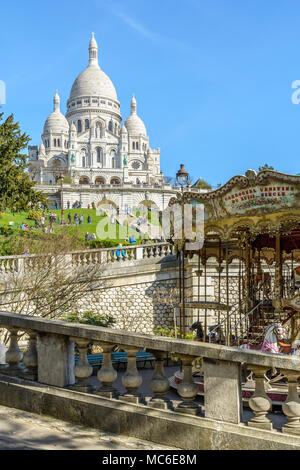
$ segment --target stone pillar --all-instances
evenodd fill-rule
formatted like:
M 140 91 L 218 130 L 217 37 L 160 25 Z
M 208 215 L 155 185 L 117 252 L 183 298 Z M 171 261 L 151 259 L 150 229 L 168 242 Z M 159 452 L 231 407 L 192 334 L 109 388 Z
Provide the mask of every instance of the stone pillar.
M 271 409 L 272 405 L 272 401 L 267 395 L 265 389 L 265 384 L 266 380 L 264 375 L 269 368 L 268 367 L 264 367 L 252 365 L 248 365 L 248 367 L 255 375 L 255 390 L 253 395 L 249 400 L 249 405 L 255 416 L 248 422 L 248 426 L 270 430 L 274 429 L 272 423 L 266 415 Z
M 288 395 L 286 401 L 283 403 L 282 408 L 283 412 L 288 419 L 288 422 L 282 427 L 282 432 L 288 434 L 300 435 L 300 402 L 298 392 L 298 379 L 300 372 L 296 371 L 283 370 L 281 371 L 288 379 Z
M 74 375 L 73 371 L 74 365 L 74 343 L 69 341 L 68 336 L 50 333 L 39 333 L 38 336 L 37 346 L 38 358 L 38 382 L 46 384 L 61 387 L 66 387 L 66 386 L 74 383 Z
M 101 343 L 101 347 L 103 348 L 103 361 L 102 365 L 97 374 L 97 378 L 102 384 L 101 388 L 93 393 L 97 395 L 112 399 L 113 398 L 118 398 L 119 392 L 111 385 L 117 378 L 117 371 L 113 367 L 111 357 L 111 350 L 113 346 L 112 344 L 105 344 Z
M 204 397 L 205 409 L 205 417 L 217 420 L 238 424 L 242 421 L 242 405 L 241 382 L 241 369 L 239 364 L 227 361 L 217 361 L 203 357 L 204 369 L 204 389 L 205 393 Z
M 18 342 L 18 334 L 19 328 L 9 327 L 8 330 L 10 334 L 10 342 L 9 347 L 6 353 L 6 360 L 7 366 L 1 369 L 1 373 L 7 374 L 8 375 L 17 376 L 24 372 L 24 366 L 21 362 L 23 355 L 22 351 L 19 349 Z
M 192 375 L 192 362 L 194 361 L 195 357 L 181 355 L 183 366 L 184 374 L 182 382 L 178 386 L 177 390 L 183 401 L 176 407 L 175 411 L 183 413 L 196 415 L 201 411 L 201 407 L 193 401 L 197 395 L 198 390 L 197 385 L 193 382 Z
M 38 376 L 37 367 L 38 363 L 37 350 L 37 332 L 31 330 L 25 331 L 29 336 L 29 341 L 28 348 L 23 358 L 23 363 L 26 368 L 22 375 L 22 377 L 28 380 L 37 381 Z
M 118 398 L 123 401 L 127 401 L 134 404 L 144 403 L 144 400 L 140 393 L 138 393 L 138 389 L 142 383 L 142 378 L 139 374 L 137 369 L 136 358 L 136 354 L 139 349 L 135 347 L 129 346 L 119 346 L 126 351 L 128 355 L 127 360 L 127 369 L 125 373 L 122 378 L 122 383 L 126 390 L 125 394 L 122 395 Z
M 79 354 L 78 360 L 74 368 L 74 374 L 76 379 L 76 383 L 69 386 L 72 390 L 88 393 L 92 393 L 92 386 L 88 382 L 88 378 L 93 374 L 93 369 L 90 365 L 87 358 L 87 347 L 90 342 L 90 340 L 82 338 L 75 337 L 71 337 L 70 340 L 75 342 L 78 346 Z
M 164 362 L 165 352 L 157 351 L 150 351 L 156 357 L 155 365 L 155 369 L 154 374 L 150 382 L 150 387 L 154 394 L 149 403 L 149 406 L 156 408 L 165 409 L 169 409 L 173 410 L 173 406 L 171 402 L 165 395 L 170 388 L 168 379 L 165 377 L 164 370 Z
M 143 259 L 144 249 L 143 247 L 137 247 L 136 250 L 136 258 L 137 260 L 141 260 Z

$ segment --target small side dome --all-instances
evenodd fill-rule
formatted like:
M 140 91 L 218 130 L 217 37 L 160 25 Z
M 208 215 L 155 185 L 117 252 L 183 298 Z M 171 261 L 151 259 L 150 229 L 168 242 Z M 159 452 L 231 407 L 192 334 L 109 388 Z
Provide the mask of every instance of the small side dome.
M 69 125 L 67 120 L 64 115 L 60 112 L 60 100 L 57 90 L 53 100 L 54 106 L 54 111 L 50 114 L 45 123 L 44 128 L 44 133 L 49 133 L 50 131 L 54 133 L 68 133 L 69 131 Z
M 121 130 L 121 135 L 126 135 L 127 137 L 128 133 L 127 128 L 126 129 L 125 123 L 124 123 Z
M 76 132 L 77 133 L 76 125 L 75 124 L 73 120 L 72 123 L 70 125 L 70 131 L 72 132 Z
M 41 142 L 41 144 L 39 148 L 39 155 L 45 155 L 45 147 L 43 142 Z
M 127 120 L 125 121 L 125 125 L 129 135 L 133 136 L 137 136 L 141 135 L 143 136 L 147 136 L 147 133 L 145 125 L 142 120 L 137 114 L 137 104 L 134 95 L 131 101 L 131 114 Z

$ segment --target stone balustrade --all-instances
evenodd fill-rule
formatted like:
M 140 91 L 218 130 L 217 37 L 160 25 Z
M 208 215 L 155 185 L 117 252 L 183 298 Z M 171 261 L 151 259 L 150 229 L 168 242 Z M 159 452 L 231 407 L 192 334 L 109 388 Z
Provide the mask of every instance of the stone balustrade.
M 71 252 L 65 255 L 59 256 L 66 256 L 66 265 L 79 266 L 114 263 L 126 261 L 162 258 L 173 254 L 173 246 L 168 243 L 152 243 L 154 244 L 136 245 L 131 245 L 127 246 L 101 249 L 91 249 Z M 0 257 L 0 275 L 6 273 L 21 272 L 28 269 L 32 269 L 36 268 L 40 265 L 44 265 L 45 262 L 51 262 L 51 255 L 43 255 L 27 254 L 29 255 L 7 256 Z M 121 250 L 124 251 L 125 257 L 122 256 Z
M 44 319 L 37 317 L 0 312 L 0 325 L 9 331 L 10 341 L 6 355 L 6 364 L 1 365 L 0 374 L 5 377 L 20 377 L 44 384 L 84 393 L 99 400 L 103 399 L 111 401 L 113 407 L 118 407 L 117 403 L 125 403 L 149 409 L 158 409 L 175 416 L 193 417 L 200 423 L 215 422 L 247 427 L 262 432 L 270 432 L 278 434 L 274 429 L 272 421 L 268 414 L 271 408 L 271 402 L 265 391 L 265 373 L 270 369 L 275 367 L 281 370 L 287 378 L 288 395 L 282 406 L 282 411 L 287 420 L 281 431 L 281 435 L 300 436 L 300 402 L 297 389 L 300 372 L 300 359 L 295 356 L 278 355 L 246 350 L 214 344 L 195 342 L 133 333 L 126 331 Z M 183 380 L 177 389 L 181 400 L 174 408 L 169 399 L 165 396 L 170 386 L 164 372 L 164 359 L 167 353 L 173 353 L 182 359 Z M 151 352 L 155 359 L 155 368 L 150 385 L 153 397 L 147 402 L 140 392 L 142 377 L 137 367 L 136 352 L 142 349 Z M 241 366 L 246 363 L 254 373 L 255 381 L 255 390 L 249 401 L 249 406 L 253 413 L 246 425 L 243 416 L 241 385 Z M 115 389 L 114 384 L 118 373 L 112 365 L 112 349 L 117 346 L 128 353 L 127 368 L 122 380 L 125 391 L 122 395 Z M 93 371 L 87 360 L 87 347 L 90 342 L 99 345 L 103 351 L 103 364 L 97 374 L 99 385 L 92 387 L 88 380 Z M 195 400 L 197 389 L 192 379 L 192 365 L 194 360 L 199 357 L 203 358 L 204 381 L 204 411 Z M 18 338 L 23 331 L 29 335 L 29 347 L 24 357 L 18 346 Z M 78 363 L 74 366 L 74 342 L 79 352 Z

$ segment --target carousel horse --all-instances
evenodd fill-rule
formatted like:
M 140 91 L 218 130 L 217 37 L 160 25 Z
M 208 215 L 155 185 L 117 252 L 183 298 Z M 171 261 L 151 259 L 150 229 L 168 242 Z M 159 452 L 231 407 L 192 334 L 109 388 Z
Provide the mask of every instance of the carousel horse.
M 281 323 L 273 323 L 266 328 L 263 342 L 258 350 L 265 352 L 273 353 L 278 354 L 282 352 L 289 353 L 290 349 L 291 349 L 290 345 L 283 343 L 282 340 L 285 336 L 286 331 Z M 269 384 L 281 381 L 285 376 L 274 368 L 267 374 L 265 374 L 265 378 Z M 252 371 L 247 378 L 247 367 L 244 363 L 244 373 L 247 380 L 249 382 L 253 381 L 253 374 Z M 245 349 L 251 349 L 251 345 L 247 344 L 244 344 L 239 347 Z
M 196 321 L 190 326 L 190 330 L 192 331 L 196 330 L 196 335 L 193 340 L 203 342 L 204 340 L 204 333 L 202 324 L 200 321 Z
M 284 338 L 285 334 L 285 329 L 281 323 L 273 323 L 266 328 L 264 335 L 264 339 L 260 348 L 253 348 L 253 346 L 249 344 L 243 344 L 239 347 L 242 349 L 257 349 L 264 352 L 269 352 L 277 354 L 281 352 L 280 349 L 288 348 L 290 346 L 280 341 Z
M 281 323 L 275 323 L 266 328 L 264 339 L 260 349 L 261 351 L 266 352 L 276 353 L 276 354 L 280 353 L 283 346 L 287 347 L 289 345 L 285 345 L 281 340 L 285 337 L 285 329 Z
M 209 342 L 215 343 L 219 343 L 223 340 L 223 336 L 222 331 L 220 327 L 216 328 L 217 324 L 209 327 L 209 333 L 206 337 L 206 341 Z M 195 321 L 190 327 L 191 332 L 192 331 L 197 330 L 194 339 L 194 341 L 199 341 L 203 342 L 204 340 L 204 330 L 202 324 L 203 323 L 199 321 Z M 213 330 L 217 330 L 215 331 L 212 333 Z

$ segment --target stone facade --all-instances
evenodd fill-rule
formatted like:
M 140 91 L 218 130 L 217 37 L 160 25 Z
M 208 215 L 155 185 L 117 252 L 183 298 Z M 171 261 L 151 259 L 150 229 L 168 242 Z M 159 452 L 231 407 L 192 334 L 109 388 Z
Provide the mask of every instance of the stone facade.
M 33 179 L 40 183 L 53 183 L 62 175 L 70 177 L 77 184 L 107 185 L 134 184 L 161 184 L 164 180 L 160 167 L 160 149 L 151 149 L 145 125 L 137 112 L 137 100 L 132 96 L 130 114 L 121 127 L 122 119 L 121 110 L 116 90 L 112 81 L 99 66 L 98 59 L 98 46 L 93 34 L 89 47 L 89 62 L 85 70 L 78 75 L 73 84 L 67 104 L 67 111 L 65 115 L 60 111 L 60 98 L 57 91 L 54 97 L 54 108 L 44 124 L 41 146 L 29 146 L 30 170 Z

